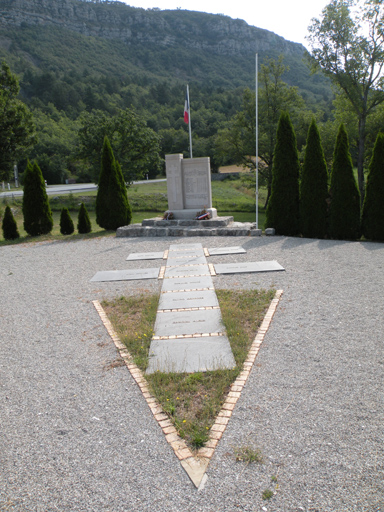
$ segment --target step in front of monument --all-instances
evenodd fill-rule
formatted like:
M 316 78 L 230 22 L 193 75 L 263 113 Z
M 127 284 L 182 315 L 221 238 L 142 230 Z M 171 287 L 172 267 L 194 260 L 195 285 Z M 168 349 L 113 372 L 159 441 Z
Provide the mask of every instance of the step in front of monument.
M 184 236 L 189 237 L 204 236 L 262 236 L 262 230 L 255 227 L 255 223 L 248 223 L 232 222 L 225 226 L 219 227 L 215 227 L 207 221 L 167 221 L 159 220 L 157 224 L 148 225 L 138 224 L 134 224 L 117 228 L 116 237 L 162 237 L 171 236 L 180 237 Z M 181 222 L 196 222 L 196 224 L 190 225 L 182 225 Z M 147 219 L 148 222 L 154 219 Z
M 142 226 L 157 227 L 200 227 L 204 228 L 221 227 L 225 227 L 234 222 L 233 216 L 226 216 L 224 217 L 217 217 L 210 219 L 205 220 L 187 219 L 181 219 L 165 220 L 159 217 L 158 218 L 144 219 L 141 224 Z

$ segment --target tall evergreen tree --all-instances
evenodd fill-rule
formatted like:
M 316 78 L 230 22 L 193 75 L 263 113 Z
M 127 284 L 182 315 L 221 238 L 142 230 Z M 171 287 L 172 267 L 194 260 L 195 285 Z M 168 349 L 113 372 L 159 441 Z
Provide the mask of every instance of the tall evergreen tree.
M 318 129 L 315 120 L 313 119 L 309 128 L 308 133 L 303 167 L 302 171 L 300 191 L 300 210 L 301 232 L 304 237 L 313 238 L 324 238 L 327 233 L 327 210 L 328 188 L 328 172 Z
M 126 185 L 124 177 L 120 163 L 116 160 L 116 173 L 118 181 L 120 187 L 122 192 L 120 196 L 121 206 L 122 210 L 126 210 L 126 219 L 123 225 L 130 225 L 132 218 L 132 209 L 128 199 Z
M 370 165 L 367 179 L 365 196 L 363 205 L 362 216 L 362 233 L 367 239 L 384 241 L 384 133 L 379 133 L 376 140 Z
M 91 222 L 89 216 L 88 212 L 84 204 L 85 203 L 81 203 L 80 210 L 79 209 L 77 228 L 79 233 L 82 234 L 90 233 L 92 230 Z
M 114 230 L 121 226 L 129 224 L 131 217 L 131 210 L 128 202 L 126 186 L 122 175 L 120 166 L 116 163 L 108 137 L 105 137 L 102 151 L 101 162 L 101 169 L 99 179 L 98 190 L 96 200 L 96 221 L 99 226 L 105 229 Z
M 277 130 L 272 172 L 272 183 L 271 194 L 266 213 L 266 227 L 271 227 L 275 228 L 277 234 L 289 236 L 294 236 L 298 235 L 300 230 L 299 221 L 299 175 L 300 167 L 299 163 L 295 133 L 288 112 L 283 112 L 280 117 Z
M 45 183 L 40 168 L 35 161 L 33 165 L 28 161 L 24 177 L 24 184 L 23 203 L 22 207 L 24 219 L 24 228 L 27 233 L 32 236 L 36 236 L 49 233 L 52 229 L 53 225 L 53 219 L 45 187 Z
M 360 238 L 360 195 L 353 172 L 353 164 L 349 149 L 348 135 L 343 124 L 341 124 L 339 130 L 336 141 L 334 153 L 330 187 L 329 233 L 332 239 L 355 239 Z
M 2 223 L 3 236 L 5 240 L 13 240 L 19 238 L 19 234 L 16 221 L 11 210 L 9 206 L 6 206 Z

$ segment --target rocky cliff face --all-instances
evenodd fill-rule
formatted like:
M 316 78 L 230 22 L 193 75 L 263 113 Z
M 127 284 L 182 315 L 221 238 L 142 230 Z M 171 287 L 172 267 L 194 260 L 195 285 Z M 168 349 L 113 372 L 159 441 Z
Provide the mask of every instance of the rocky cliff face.
M 59 26 L 86 35 L 121 40 L 128 44 L 149 43 L 166 46 L 186 46 L 222 55 L 231 55 L 273 51 L 281 53 L 301 55 L 305 50 L 302 45 L 290 42 L 269 31 L 250 26 L 241 20 L 234 20 L 225 16 L 191 12 L 180 10 L 173 11 L 147 10 L 131 7 L 121 2 L 111 1 L 58 0 L 0 0 L 0 27 L 4 25 L 18 27 L 23 24 L 32 25 L 50 25 Z

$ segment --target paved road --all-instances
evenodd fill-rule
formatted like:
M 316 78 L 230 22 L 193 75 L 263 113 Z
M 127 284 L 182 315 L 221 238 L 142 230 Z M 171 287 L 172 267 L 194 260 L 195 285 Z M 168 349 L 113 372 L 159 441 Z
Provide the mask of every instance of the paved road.
M 84 192 L 93 191 L 97 189 L 97 185 L 91 183 L 86 184 L 80 184 L 48 185 L 46 189 L 48 195 L 60 195 L 64 194 Z M 19 189 L 12 189 L 0 192 L 0 198 L 7 197 L 20 197 L 23 195 L 23 191 Z M 146 184 L 158 182 L 163 182 L 167 179 L 156 179 L 154 180 L 145 180 L 133 182 L 133 185 L 142 184 Z

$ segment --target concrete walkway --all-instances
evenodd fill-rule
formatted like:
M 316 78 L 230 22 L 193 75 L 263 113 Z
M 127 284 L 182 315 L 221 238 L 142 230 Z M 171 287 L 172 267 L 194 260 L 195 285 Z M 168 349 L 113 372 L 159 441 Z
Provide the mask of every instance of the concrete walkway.
M 216 296 L 210 271 L 201 242 L 200 243 L 171 244 L 168 252 L 163 283 L 152 341 L 151 340 L 149 366 L 146 373 L 152 373 L 157 371 L 174 372 L 193 372 L 235 367 L 235 362 L 222 320 L 219 304 Z

